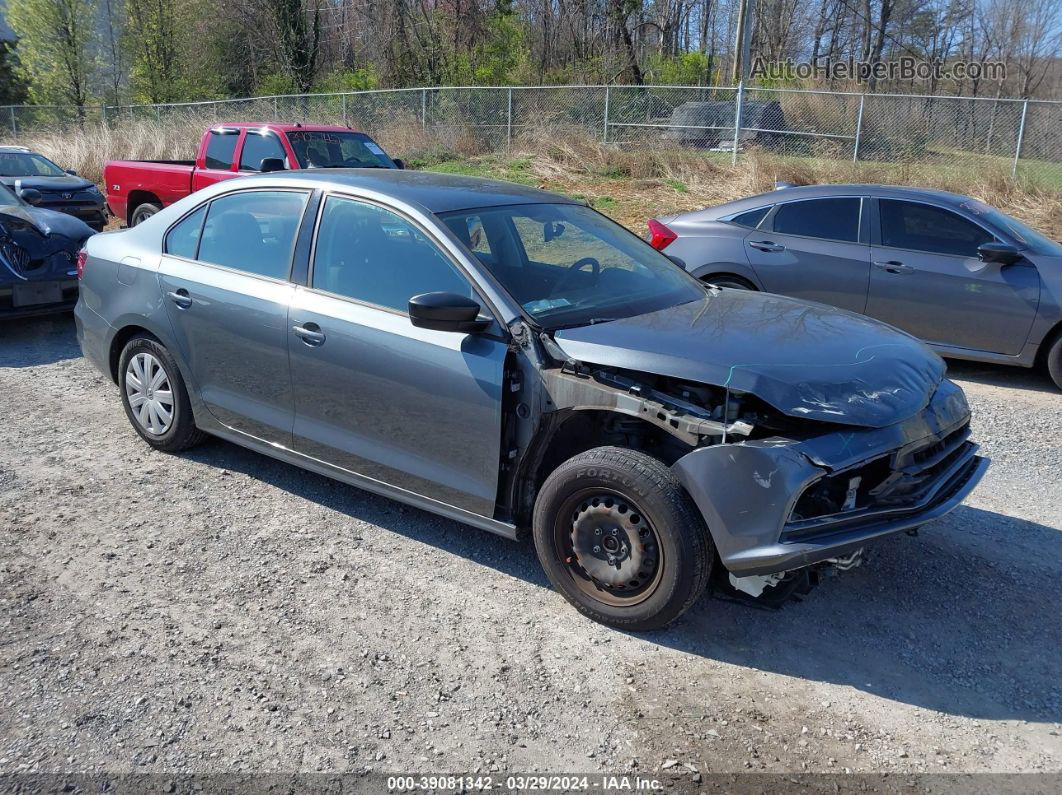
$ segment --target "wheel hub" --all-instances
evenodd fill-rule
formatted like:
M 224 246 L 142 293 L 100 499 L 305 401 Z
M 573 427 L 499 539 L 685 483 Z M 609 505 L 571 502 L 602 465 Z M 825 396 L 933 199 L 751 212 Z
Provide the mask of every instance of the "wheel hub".
M 609 495 L 591 497 L 577 506 L 572 519 L 571 540 L 575 563 L 600 587 L 615 591 L 634 591 L 650 582 L 656 570 L 657 555 L 654 535 L 643 517 L 623 499 Z

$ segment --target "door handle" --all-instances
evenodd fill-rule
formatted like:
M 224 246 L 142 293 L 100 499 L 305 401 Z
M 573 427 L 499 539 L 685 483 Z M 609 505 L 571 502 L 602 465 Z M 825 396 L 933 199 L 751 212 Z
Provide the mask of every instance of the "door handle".
M 324 343 L 326 338 L 324 333 L 320 331 L 320 327 L 314 323 L 306 323 L 306 324 L 293 326 L 293 332 L 307 345 L 311 347 L 317 347 Z
M 766 252 L 780 252 L 785 250 L 785 246 L 781 244 L 777 244 L 772 241 L 749 241 L 748 245 L 761 251 Z
M 913 273 L 916 269 L 911 266 L 905 265 L 901 262 L 893 260 L 888 261 L 878 261 L 874 262 L 875 267 L 890 273 L 901 274 Z
M 167 293 L 167 297 L 180 308 L 185 309 L 189 308 L 193 302 L 187 290 L 181 288 L 175 291 L 171 291 Z

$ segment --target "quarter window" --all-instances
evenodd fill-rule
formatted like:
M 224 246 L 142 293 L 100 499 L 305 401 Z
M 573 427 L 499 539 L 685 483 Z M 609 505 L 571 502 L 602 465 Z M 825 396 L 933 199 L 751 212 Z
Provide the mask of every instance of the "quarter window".
M 204 166 L 209 169 L 222 170 L 231 170 L 238 134 L 234 132 L 211 132 L 208 140 L 207 148 L 204 158 Z
M 416 295 L 432 292 L 449 292 L 473 297 L 471 287 L 446 256 L 418 228 L 395 213 L 371 204 L 335 196 L 327 198 L 319 227 L 314 259 L 311 286 L 338 295 L 407 313 L 409 299 Z
M 853 197 L 829 198 L 790 202 L 779 205 L 773 220 L 773 232 L 846 242 L 857 242 L 859 237 L 860 199 Z
M 980 245 L 993 240 L 993 236 L 981 227 L 948 210 L 922 203 L 880 199 L 879 206 L 882 245 L 892 247 L 965 257 L 975 257 Z
M 732 223 L 749 228 L 756 228 L 760 223 L 771 208 L 772 207 L 768 206 L 746 212 L 736 216 L 732 219 Z
M 240 170 L 251 171 L 261 171 L 262 161 L 267 158 L 279 158 L 283 160 L 286 156 L 282 144 L 275 135 L 269 134 L 248 133 L 245 137 L 240 159 Z
M 278 279 L 288 279 L 295 238 L 307 197 L 307 193 L 287 191 L 244 191 L 223 196 L 210 202 L 196 259 L 253 274 Z
M 206 206 L 204 205 L 183 219 L 169 230 L 166 240 L 166 253 L 190 259 L 195 259 L 204 218 L 206 214 Z

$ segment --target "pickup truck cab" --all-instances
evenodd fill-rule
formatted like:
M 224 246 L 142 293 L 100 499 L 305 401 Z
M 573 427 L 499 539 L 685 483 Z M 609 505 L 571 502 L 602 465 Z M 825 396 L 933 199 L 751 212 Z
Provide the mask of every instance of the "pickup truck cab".
M 403 168 L 402 160 L 392 159 L 370 136 L 342 126 L 240 122 L 219 124 L 204 131 L 195 160 L 124 160 L 106 161 L 104 168 L 104 179 L 107 201 L 111 212 L 130 226 L 134 226 L 169 205 L 200 189 L 221 181 L 243 175 L 272 171 L 312 168 Z

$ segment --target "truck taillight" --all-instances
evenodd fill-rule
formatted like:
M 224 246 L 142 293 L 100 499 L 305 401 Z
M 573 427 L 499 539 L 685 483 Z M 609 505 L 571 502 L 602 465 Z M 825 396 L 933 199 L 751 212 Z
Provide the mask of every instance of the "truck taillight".
M 84 247 L 78 251 L 76 261 L 77 278 L 80 280 L 83 278 L 83 274 L 88 255 L 86 249 Z
M 677 235 L 664 224 L 654 219 L 648 221 L 650 236 L 649 244 L 654 248 L 661 251 L 677 239 Z

